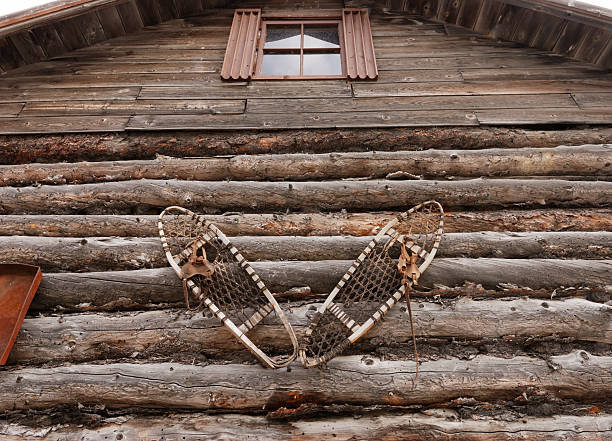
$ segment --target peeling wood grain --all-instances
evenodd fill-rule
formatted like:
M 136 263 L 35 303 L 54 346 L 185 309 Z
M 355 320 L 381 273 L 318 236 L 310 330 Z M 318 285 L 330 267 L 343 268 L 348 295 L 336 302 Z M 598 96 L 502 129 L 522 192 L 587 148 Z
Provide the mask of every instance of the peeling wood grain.
M 457 150 L 451 151 L 432 150 L 417 152 L 367 152 L 320 154 L 310 154 L 238 155 L 230 157 L 188 158 L 184 159 L 163 157 L 148 161 L 92 162 L 49 164 L 30 164 L 19 166 L 0 166 L 0 186 L 23 186 L 37 184 L 77 184 L 101 182 L 112 182 L 136 179 L 229 180 L 279 180 L 290 181 L 335 179 L 361 177 L 372 178 L 384 178 L 389 174 L 399 171 L 429 178 L 477 177 L 484 176 L 612 176 L 612 143 L 602 145 L 564 146 L 553 148 L 491 149 L 468 151 Z M 202 103 L 202 112 L 225 113 L 242 111 L 243 101 L 206 101 Z M 24 112 L 33 110 L 31 105 Z M 577 98 L 582 103 L 583 96 Z
M 185 441 L 197 441 L 222 438 L 229 441 L 243 440 L 245 436 L 254 441 L 284 441 L 288 439 L 299 441 L 351 441 L 357 439 L 376 439 L 380 441 L 396 441 L 408 439 L 419 441 L 451 438 L 456 441 L 474 441 L 478 440 L 501 441 L 590 441 L 594 439 L 606 440 L 612 425 L 612 416 L 605 414 L 594 416 L 577 416 L 525 417 L 515 421 L 501 421 L 497 418 L 484 416 L 477 419 L 460 419 L 452 409 L 441 409 L 441 416 L 429 411 L 418 413 L 403 413 L 350 416 L 326 416 L 312 420 L 302 419 L 273 425 L 265 416 L 253 416 L 234 414 L 212 415 L 197 413 L 170 414 L 163 416 L 135 416 L 122 419 L 109 418 L 102 421 L 100 427 L 89 428 L 73 425 L 64 425 L 52 431 L 47 427 L 33 428 L 25 425 L 11 424 L 0 428 L 0 432 L 7 441 L 21 441 L 24 436 L 35 433 L 39 441 L 71 441 L 75 440 L 104 441 L 118 437 L 129 440 L 143 439 L 169 439 L 173 436 Z
M 424 287 L 440 286 L 451 287 L 461 286 L 467 281 L 486 289 L 498 290 L 528 287 L 521 291 L 548 289 L 563 292 L 563 288 L 590 287 L 603 292 L 612 283 L 612 261 L 604 260 L 508 259 L 485 258 L 481 259 L 455 258 L 437 258 L 419 280 Z M 184 297 L 181 282 L 170 267 L 129 271 L 113 271 L 82 273 L 46 273 L 31 308 L 37 311 L 56 308 L 79 309 L 96 308 L 109 309 L 150 307 L 155 304 L 184 302 Z M 351 264 L 352 260 L 328 261 L 253 262 L 252 266 L 269 288 L 274 292 L 282 293 L 294 288 L 308 286 L 313 293 L 329 293 Z
M 432 404 L 463 397 L 484 401 L 493 399 L 524 400 L 523 394 L 546 394 L 551 398 L 589 401 L 607 398 L 612 392 L 612 357 L 590 355 L 584 351 L 576 351 L 567 355 L 551 357 L 549 361 L 523 357 L 504 359 L 480 355 L 469 361 L 452 359 L 425 362 L 421 364 L 419 382 L 413 383 L 415 363 L 407 361 L 382 361 L 374 358 L 357 356 L 339 357 L 333 360 L 321 371 L 305 370 L 295 366 L 289 373 L 285 370 L 272 371 L 257 365 L 219 365 L 197 366 L 169 363 L 150 364 L 146 365 L 121 363 L 98 365 L 80 365 L 52 368 L 27 368 L 8 370 L 0 379 L 0 410 L 41 409 L 77 402 L 116 408 L 134 406 L 153 408 L 180 408 L 233 411 L 275 410 L 281 407 L 294 407 L 308 403 L 323 405 L 341 404 L 364 405 L 389 405 Z
M 91 237 L 83 238 L 54 238 L 19 236 L 0 237 L 0 263 L 21 262 L 39 266 L 46 272 L 67 271 L 82 272 L 86 271 L 129 270 L 164 267 L 168 265 L 158 237 L 144 238 Z M 593 233 L 547 233 L 506 233 L 480 232 L 476 233 L 448 233 L 444 235 L 437 254 L 438 257 L 501 258 L 557 258 L 612 259 L 612 233 L 599 232 Z M 329 260 L 350 260 L 356 258 L 371 240 L 373 236 L 357 237 L 348 236 L 308 237 L 274 236 L 241 236 L 230 239 L 248 261 L 306 260 L 310 261 Z M 400 249 L 393 249 L 392 256 L 397 259 Z
M 191 354 L 225 360 L 237 357 L 236 352 L 241 352 L 240 357 L 250 360 L 249 353 L 216 318 L 174 310 L 127 313 L 68 314 L 63 316 L 33 317 L 25 320 L 10 355 L 9 364 L 30 364 L 68 362 L 79 363 L 103 359 L 146 358 L 154 356 L 185 357 Z M 505 338 L 507 342 L 538 337 L 569 338 L 579 341 L 612 344 L 612 307 L 580 299 L 552 300 L 543 301 L 534 299 L 477 301 L 463 298 L 446 304 L 419 302 L 413 306 L 415 332 L 425 344 L 427 338 L 484 339 Z M 364 353 L 380 346 L 391 347 L 404 346 L 411 343 L 411 330 L 407 325 L 406 305 L 401 301 L 381 322 L 350 348 L 352 352 Z M 280 337 L 283 333 L 282 324 L 276 320 L 268 320 L 249 334 L 251 338 L 275 353 L 283 353 L 291 349 L 291 343 Z M 287 318 L 298 335 L 298 339 L 302 338 L 318 303 L 294 304 L 283 304 Z
M 363 213 L 328 213 L 278 214 L 243 214 L 207 215 L 206 217 L 229 236 L 275 236 L 279 235 L 308 236 L 331 236 L 338 235 L 363 236 L 372 235 L 394 217 L 395 213 L 383 212 Z M 479 211 L 474 212 L 460 211 L 446 212 L 444 228 L 446 233 L 490 231 L 503 232 L 567 232 L 571 231 L 578 232 L 612 231 L 612 209 L 535 209 L 529 210 Z M 14 236 L 80 237 L 91 236 L 152 237 L 158 235 L 157 224 L 158 216 L 152 215 L 2 215 L 0 219 L 0 236 Z
M 483 208 L 508 207 L 606 207 L 612 203 L 612 183 L 603 181 L 526 180 L 522 179 L 476 179 L 456 181 L 396 181 L 382 180 L 360 181 L 295 182 L 289 183 L 243 181 L 229 182 L 207 181 L 144 180 L 92 184 L 14 188 L 0 186 L 0 214 L 153 214 L 170 205 L 183 206 L 203 213 L 214 214 L 230 210 L 243 210 L 251 212 L 333 210 L 365 210 L 406 209 L 423 201 L 435 199 L 447 209 L 466 207 Z

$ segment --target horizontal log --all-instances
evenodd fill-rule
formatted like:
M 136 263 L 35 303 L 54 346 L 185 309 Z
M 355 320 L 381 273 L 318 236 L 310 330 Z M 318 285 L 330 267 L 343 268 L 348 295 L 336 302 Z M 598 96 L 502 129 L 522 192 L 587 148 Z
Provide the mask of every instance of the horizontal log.
M 393 213 L 372 212 L 331 214 L 316 213 L 298 214 L 242 214 L 210 215 L 206 217 L 228 235 L 233 236 L 247 235 L 260 236 L 276 235 L 317 236 L 349 235 L 356 236 L 372 235 L 394 217 Z M 492 231 L 500 232 L 509 231 L 518 232 L 541 231 L 612 231 L 612 209 L 536 209 L 530 210 L 513 210 L 469 212 L 455 211 L 445 213 L 444 228 L 446 233 L 463 232 Z M 158 217 L 153 215 L 0 215 L 0 236 L 22 235 L 27 236 L 74 237 L 96 236 L 151 237 L 158 234 Z
M 588 130 L 578 129 L 552 130 L 490 127 L 480 128 L 437 127 L 416 129 L 400 128 L 376 129 L 325 129 L 274 131 L 187 132 L 107 134 L 74 134 L 35 136 L 0 136 L 0 164 L 47 162 L 112 161 L 134 159 L 152 159 L 158 154 L 180 157 L 191 156 L 280 153 L 315 153 L 377 150 L 382 151 L 442 149 L 454 149 L 465 150 L 491 148 L 554 147 L 561 145 L 602 144 L 612 142 L 612 127 L 593 127 Z
M 19 236 L 0 236 L 0 263 L 19 262 L 40 266 L 45 272 L 56 271 L 79 271 L 132 270 L 136 269 L 166 267 L 168 263 L 158 237 L 146 238 L 92 237 L 82 238 L 62 238 Z M 510 233 L 480 232 L 476 233 L 448 233 L 444 235 L 437 253 L 437 257 L 466 257 L 473 258 L 490 257 L 511 259 L 516 258 L 565 258 L 596 259 L 612 258 L 612 232 Z M 308 237 L 290 236 L 244 236 L 231 238 L 234 244 L 249 261 L 304 260 L 308 261 L 329 260 L 348 260 L 356 258 L 371 240 L 372 236 L 357 237 L 349 236 Z M 395 249 L 394 257 L 399 256 L 399 249 Z
M 449 439 L 460 441 L 486 440 L 493 441 L 580 441 L 605 440 L 612 424 L 612 415 L 604 414 L 581 416 L 558 415 L 547 417 L 534 417 L 526 416 L 509 421 L 498 417 L 479 415 L 472 419 L 462 418 L 455 409 L 442 408 L 423 411 L 419 413 L 391 413 L 371 415 L 331 416 L 285 421 L 281 424 L 271 424 L 267 417 L 236 414 L 209 415 L 202 413 L 187 413 L 158 416 L 133 416 L 126 418 L 112 418 L 97 420 L 97 427 L 85 427 L 73 423 L 50 427 L 45 425 L 32 427 L 19 423 L 0 426 L 0 433 L 5 441 L 21 441 L 27 436 L 35 436 L 38 441 L 61 441 L 72 440 L 105 441 L 114 439 L 137 440 L 200 441 L 204 439 L 221 439 L 229 441 L 249 440 L 256 441 L 284 441 L 288 439 L 299 441 L 347 441 L 359 439 L 375 439 L 383 441 Z
M 587 287 L 603 289 L 612 283 L 612 261 L 533 259 L 494 259 L 439 258 L 435 260 L 419 281 L 423 286 L 430 287 L 435 284 L 450 287 L 462 286 L 466 280 L 487 289 L 501 289 L 507 287 L 526 287 L 530 290 L 557 289 L 561 292 L 563 287 Z M 47 310 L 59 307 L 73 309 L 100 308 L 109 309 L 155 306 L 155 304 L 184 302 L 181 282 L 171 268 L 118 271 L 83 273 L 46 273 L 31 308 L 35 310 Z M 345 261 L 289 262 L 255 262 L 251 265 L 272 291 L 280 293 L 296 288 L 308 286 L 312 293 L 325 293 L 330 292 L 350 266 L 353 261 Z
M 411 361 L 383 361 L 372 357 L 350 356 L 335 358 L 321 371 L 303 369 L 296 363 L 291 370 L 270 370 L 257 365 L 231 364 L 205 366 L 174 363 L 139 364 L 119 363 L 96 365 L 84 364 L 51 368 L 28 368 L 9 370 L 0 377 L 0 410 L 41 409 L 77 403 L 109 407 L 178 408 L 225 411 L 273 411 L 282 407 L 297 407 L 302 404 L 329 405 L 341 404 L 373 406 L 382 405 L 406 406 L 416 404 L 434 404 L 457 399 L 525 401 L 543 394 L 551 399 L 568 399 L 592 402 L 607 399 L 612 393 L 612 357 L 591 355 L 584 351 L 575 351 L 567 355 L 553 356 L 546 360 L 522 356 L 506 359 L 480 355 L 469 361 L 454 359 L 422 362 L 418 381 L 414 383 L 415 363 Z
M 66 362 L 79 363 L 104 359 L 168 357 L 181 359 L 209 357 L 234 361 L 252 360 L 251 354 L 226 329 L 216 318 L 174 310 L 129 313 L 94 313 L 28 318 L 23 323 L 9 359 L 9 364 L 33 364 Z M 583 342 L 596 342 L 612 344 L 612 307 L 577 298 L 545 301 L 532 299 L 477 301 L 467 298 L 445 303 L 419 302 L 413 305 L 414 327 L 417 336 L 423 338 L 446 338 L 478 340 L 503 338 L 506 345 L 512 341 L 540 337 L 569 338 Z M 406 346 L 411 343 L 411 331 L 408 325 L 405 302 L 400 302 L 380 323 L 350 348 L 351 353 L 364 353 L 386 347 Z M 283 334 L 282 325 L 276 320 L 267 320 L 249 334 L 254 341 L 274 352 L 285 353 L 292 348 L 290 342 L 278 337 Z M 294 304 L 283 304 L 287 318 L 301 340 L 318 303 Z
M 212 181 L 221 180 L 288 180 L 295 181 L 360 177 L 373 178 L 384 178 L 388 175 L 399 172 L 417 177 L 433 177 L 437 178 L 493 176 L 612 176 L 612 144 L 548 148 L 494 149 L 458 151 L 382 152 L 365 152 L 324 154 L 248 155 L 187 159 L 160 157 L 154 160 L 111 162 L 91 162 L 0 166 L 0 186 L 23 186 L 35 184 L 77 184 L 120 181 L 139 179 L 172 179 Z
M 296 182 L 290 183 L 245 181 L 237 182 L 158 180 L 144 180 L 90 184 L 15 188 L 11 187 L 0 187 L 0 214 L 157 214 L 167 206 L 177 205 L 212 214 L 230 210 L 261 211 L 365 210 L 406 209 L 423 201 L 433 199 L 437 200 L 447 209 L 466 207 L 484 208 L 521 206 L 552 207 L 605 207 L 612 204 L 612 182 L 565 181 L 561 180 L 475 179 L 460 181 L 394 181 L 386 180 L 356 181 Z

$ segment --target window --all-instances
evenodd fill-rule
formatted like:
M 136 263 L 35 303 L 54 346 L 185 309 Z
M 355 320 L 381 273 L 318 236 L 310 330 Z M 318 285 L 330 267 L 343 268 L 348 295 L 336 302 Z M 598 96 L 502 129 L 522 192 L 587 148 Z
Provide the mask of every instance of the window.
M 330 78 L 345 78 L 345 68 L 342 59 L 342 49 L 340 41 L 341 29 L 341 20 L 326 20 L 324 21 L 264 21 L 262 25 L 254 77 L 256 79 L 295 79 Z
M 367 10 L 353 9 L 344 9 L 335 16 L 317 17 L 309 17 L 262 15 L 260 9 L 242 9 L 235 12 L 221 74 L 222 78 L 228 80 L 263 79 L 347 79 L 377 79 L 377 70 Z

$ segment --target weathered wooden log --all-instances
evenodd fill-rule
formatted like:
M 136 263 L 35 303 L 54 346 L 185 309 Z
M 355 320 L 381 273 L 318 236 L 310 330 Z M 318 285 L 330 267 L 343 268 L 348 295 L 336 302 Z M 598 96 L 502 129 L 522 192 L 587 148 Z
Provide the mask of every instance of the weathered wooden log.
M 252 356 L 227 330 L 216 318 L 177 310 L 126 313 L 96 313 L 27 318 L 24 322 L 9 358 L 9 364 L 27 364 L 92 361 L 102 359 L 169 357 L 193 358 L 211 357 L 224 360 L 252 360 Z M 537 337 L 570 338 L 574 340 L 612 344 L 612 307 L 580 299 L 550 300 L 545 301 L 533 299 L 479 301 L 464 298 L 447 303 L 420 302 L 413 305 L 415 333 L 421 338 L 492 339 L 504 337 L 506 342 Z M 401 302 L 372 330 L 350 348 L 351 353 L 363 353 L 381 347 L 395 347 L 411 343 L 411 333 L 405 303 Z M 274 352 L 283 353 L 292 348 L 290 342 L 278 338 L 283 332 L 282 325 L 276 320 L 267 320 L 251 332 L 255 341 Z M 317 303 L 283 304 L 287 317 L 300 339 L 309 323 Z
M 436 284 L 451 287 L 463 285 L 466 280 L 480 285 L 486 289 L 500 289 L 506 287 L 525 287 L 532 290 L 568 287 L 588 287 L 605 289 L 612 281 L 612 261 L 533 259 L 495 259 L 437 258 L 419 280 L 423 286 L 430 287 Z M 101 307 L 107 309 L 132 308 L 136 305 L 140 308 L 162 303 L 176 303 L 184 300 L 181 282 L 171 268 L 162 268 L 131 271 L 118 271 L 83 273 L 46 273 L 31 307 L 34 310 L 46 310 L 59 307 L 74 309 L 78 307 L 82 309 Z M 329 293 L 349 267 L 353 261 L 293 262 L 254 262 L 252 266 L 273 292 L 284 292 L 293 288 L 308 286 L 312 293 Z
M 321 154 L 249 155 L 187 159 L 160 157 L 154 160 L 111 162 L 89 162 L 0 166 L 0 186 L 25 186 L 35 184 L 77 184 L 134 180 L 139 179 L 174 179 L 212 181 L 221 180 L 288 180 L 293 181 L 363 177 L 372 179 L 381 178 L 398 173 L 402 176 L 446 178 L 451 177 L 508 176 L 612 176 L 612 144 L 547 148 L 497 149 L 450 151 L 433 150 L 412 152 L 374 152 Z
M 57 238 L 22 236 L 0 236 L 0 263 L 19 262 L 40 266 L 45 271 L 87 271 L 128 270 L 163 267 L 168 265 L 159 237 L 147 238 Z M 507 233 L 481 232 L 477 233 L 449 233 L 444 235 L 437 254 L 438 257 L 458 257 L 479 258 L 484 257 L 507 258 L 559 258 L 602 259 L 612 257 L 612 232 L 556 233 Z M 356 258 L 373 237 L 333 236 L 314 237 L 286 236 L 240 236 L 231 239 L 248 261 L 304 260 L 308 261 L 327 260 L 348 260 Z M 394 258 L 399 257 L 399 247 L 391 251 Z
M 134 159 L 152 159 L 158 154 L 181 157 L 186 156 L 197 156 L 276 153 L 315 153 L 353 151 L 386 150 L 467 149 L 537 147 L 555 147 L 561 145 L 602 144 L 612 142 L 612 127 L 592 127 L 587 131 L 581 129 L 553 130 L 538 130 L 492 127 L 481 128 L 471 127 L 441 127 L 437 128 L 342 129 L 333 130 L 321 129 L 275 131 L 181 132 L 170 132 L 44 135 L 16 136 L 0 136 L 0 163 L 7 164 L 42 162 L 119 160 Z
M 208 219 L 230 236 L 250 235 L 254 236 L 285 235 L 307 236 L 312 235 L 323 236 L 344 235 L 361 236 L 373 234 L 393 218 L 394 214 L 386 212 L 342 213 L 254 214 L 207 215 Z M 459 211 L 447 212 L 444 219 L 444 232 L 509 231 L 519 232 L 538 231 L 612 231 L 612 209 L 541 209 L 537 210 L 515 210 L 464 212 Z M 158 234 L 157 215 L 0 215 L 0 236 L 14 235 L 29 236 L 76 237 L 96 236 L 151 237 Z
M 333 360 L 321 371 L 303 369 L 296 363 L 291 370 L 269 370 L 257 365 L 232 364 L 200 366 L 174 363 L 138 364 L 120 363 L 96 365 L 85 364 L 51 368 L 29 368 L 9 370 L 0 377 L 0 410 L 41 409 L 76 403 L 102 405 L 108 407 L 181 408 L 232 411 L 273 411 L 281 407 L 296 407 L 302 404 L 328 405 L 341 404 L 376 406 L 391 405 L 436 404 L 459 398 L 473 398 L 479 401 L 494 400 L 514 400 L 522 402 L 543 393 L 552 399 L 570 399 L 590 402 L 607 399 L 612 393 L 612 357 L 591 355 L 584 351 L 576 351 L 566 355 L 553 356 L 546 360 L 521 356 L 507 359 L 479 355 L 469 361 L 455 359 L 428 361 L 421 364 L 419 379 L 414 383 L 415 363 L 411 361 L 384 361 L 370 357 L 355 356 L 339 357 Z
M 312 419 L 294 419 L 273 424 L 264 416 L 233 414 L 173 413 L 161 416 L 131 416 L 120 418 L 96 419 L 96 427 L 87 428 L 73 423 L 54 426 L 41 425 L 33 427 L 17 423 L 0 426 L 0 433 L 5 441 L 21 441 L 26 437 L 33 437 L 40 441 L 71 441 L 75 440 L 106 441 L 115 439 L 134 440 L 201 441 L 205 439 L 222 439 L 228 441 L 239 441 L 247 438 L 253 441 L 348 441 L 363 439 L 384 441 L 450 439 L 457 441 L 578 441 L 607 440 L 612 422 L 612 415 L 604 413 L 584 416 L 557 415 L 549 417 L 534 417 L 526 416 L 512 420 L 478 414 L 471 419 L 464 419 L 455 409 L 441 408 L 425 410 L 420 413 L 379 413 L 375 415 L 329 416 Z M 285 412 L 290 415 L 296 412 L 291 409 Z
M 170 205 L 184 206 L 205 213 L 217 213 L 229 210 L 244 210 L 252 212 L 293 210 L 297 211 L 320 210 L 365 210 L 406 209 L 422 201 L 436 199 L 447 209 L 466 207 L 486 208 L 516 206 L 606 207 L 612 203 L 612 182 L 594 182 L 551 180 L 475 179 L 460 181 L 396 181 L 382 180 L 362 181 L 296 182 L 292 183 L 244 181 L 240 182 L 154 180 L 146 180 L 90 184 L 15 188 L 11 187 L 0 187 L 0 214 L 153 214 Z

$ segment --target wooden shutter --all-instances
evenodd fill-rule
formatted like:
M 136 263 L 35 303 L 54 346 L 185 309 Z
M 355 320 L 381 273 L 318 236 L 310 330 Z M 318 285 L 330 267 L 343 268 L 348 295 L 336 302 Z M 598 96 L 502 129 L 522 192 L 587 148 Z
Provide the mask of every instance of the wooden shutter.
M 250 78 L 254 70 L 254 64 L 257 42 L 261 19 L 261 9 L 237 9 L 235 12 L 222 68 L 221 75 L 223 79 L 245 80 Z
M 364 9 L 343 9 L 342 19 L 345 57 L 348 79 L 376 79 L 378 75 L 368 11 Z

